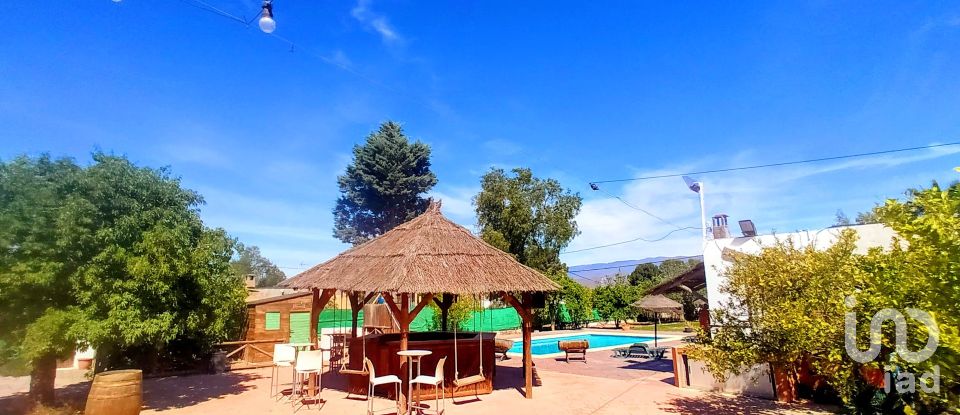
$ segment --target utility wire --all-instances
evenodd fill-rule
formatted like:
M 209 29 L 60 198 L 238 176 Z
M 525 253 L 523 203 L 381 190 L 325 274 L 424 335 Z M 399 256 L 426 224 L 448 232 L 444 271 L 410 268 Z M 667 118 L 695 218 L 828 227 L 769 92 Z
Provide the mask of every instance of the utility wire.
M 682 230 L 695 229 L 699 230 L 699 227 L 688 227 L 684 228 L 680 228 L 673 230 L 658 238 L 654 239 L 647 239 L 642 237 L 638 237 L 630 240 L 622 241 L 608 244 L 573 250 L 562 251 L 561 254 L 575 253 L 604 248 L 640 241 L 652 243 L 662 241 L 674 233 Z
M 700 230 L 700 227 L 682 227 L 675 224 L 638 206 L 633 205 L 622 198 L 618 196 L 612 194 L 602 189 L 603 188 L 596 187 L 596 190 L 601 192 L 609 196 L 618 200 L 625 205 L 635 210 L 637 210 L 650 216 L 668 225 L 672 226 L 678 230 L 682 230 L 693 229 Z M 649 242 L 662 240 L 664 238 L 660 238 Z M 639 239 L 647 241 L 641 238 Z
M 589 183 L 596 184 L 623 182 L 655 179 L 695 175 L 701 175 L 705 174 L 766 168 L 819 162 L 862 157 L 888 154 L 960 145 L 960 142 L 950 142 L 952 143 L 934 144 L 923 146 L 879 151 L 811 159 L 756 165 L 691 172 L 638 177 L 634 178 L 594 181 Z
M 668 260 L 686 260 L 691 259 L 702 258 L 702 255 L 694 255 L 690 256 L 673 257 L 666 258 L 662 260 L 656 261 L 639 262 L 635 264 L 627 265 L 614 266 L 593 268 L 585 269 L 578 269 L 574 271 L 569 271 L 567 272 L 576 273 L 590 271 L 603 270 L 616 269 L 633 266 L 637 266 L 647 264 L 661 263 Z

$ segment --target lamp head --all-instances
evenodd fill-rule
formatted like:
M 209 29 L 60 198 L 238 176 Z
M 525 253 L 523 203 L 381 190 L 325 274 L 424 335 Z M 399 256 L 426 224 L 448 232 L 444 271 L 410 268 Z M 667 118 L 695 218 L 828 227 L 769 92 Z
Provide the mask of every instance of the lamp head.
M 699 193 L 701 189 L 701 183 L 698 181 L 688 176 L 682 176 L 683 179 L 685 183 L 690 190 L 694 192 Z
M 271 0 L 265 0 L 262 5 L 261 16 L 258 23 L 261 30 L 265 33 L 269 34 L 275 31 L 276 27 L 276 23 L 274 19 L 273 20 L 272 4 Z

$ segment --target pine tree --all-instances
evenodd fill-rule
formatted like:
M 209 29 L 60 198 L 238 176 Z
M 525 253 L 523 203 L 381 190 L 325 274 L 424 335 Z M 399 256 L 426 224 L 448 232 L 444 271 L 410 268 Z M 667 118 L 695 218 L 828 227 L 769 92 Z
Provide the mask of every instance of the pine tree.
M 410 143 L 399 124 L 388 120 L 381 125 L 379 130 L 369 135 L 364 144 L 353 148 L 354 157 L 344 174 L 337 178 L 341 194 L 333 211 L 335 217 L 334 236 L 342 241 L 356 245 L 378 236 L 424 212 L 428 205 L 428 200 L 422 196 L 436 184 L 437 178 L 430 169 L 430 147 L 419 141 Z

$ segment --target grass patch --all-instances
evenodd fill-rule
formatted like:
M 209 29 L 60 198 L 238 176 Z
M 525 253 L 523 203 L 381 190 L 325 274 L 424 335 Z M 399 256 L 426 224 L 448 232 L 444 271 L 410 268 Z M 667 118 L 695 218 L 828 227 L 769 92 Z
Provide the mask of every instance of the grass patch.
M 9 376 L 13 377 L 26 376 L 30 374 L 30 368 L 26 361 L 18 358 L 14 358 L 0 362 L 0 376 Z
M 675 322 L 671 323 L 662 323 L 657 326 L 658 331 L 667 331 L 682 332 L 686 327 L 690 327 L 692 329 L 696 329 L 696 324 L 689 322 Z M 645 325 L 632 325 L 631 328 L 633 330 L 644 331 L 654 331 L 654 324 L 651 324 Z

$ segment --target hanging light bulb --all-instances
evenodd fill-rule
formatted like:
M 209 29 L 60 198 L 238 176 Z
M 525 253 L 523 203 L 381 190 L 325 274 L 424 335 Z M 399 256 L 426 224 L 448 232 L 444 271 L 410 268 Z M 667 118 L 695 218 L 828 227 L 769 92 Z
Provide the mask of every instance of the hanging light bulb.
M 276 28 L 276 23 L 273 18 L 272 5 L 272 0 L 264 0 L 262 7 L 261 16 L 259 20 L 259 26 L 261 30 L 265 33 L 269 34 L 273 32 Z

